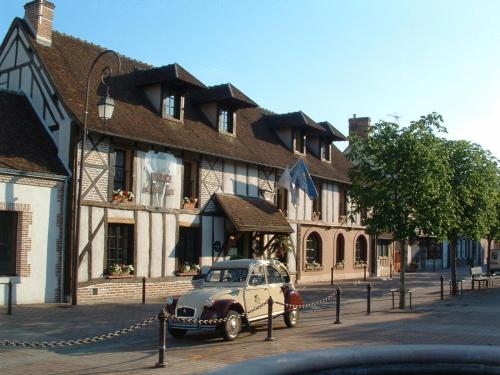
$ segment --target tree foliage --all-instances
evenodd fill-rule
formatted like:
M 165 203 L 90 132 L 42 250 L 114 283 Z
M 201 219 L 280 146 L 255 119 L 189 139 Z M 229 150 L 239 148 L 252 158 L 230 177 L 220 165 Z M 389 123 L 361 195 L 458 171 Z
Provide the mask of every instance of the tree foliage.
M 451 175 L 447 161 L 444 141 L 435 134 L 444 130 L 441 115 L 433 113 L 413 122 L 407 127 L 400 128 L 397 124 L 383 121 L 375 124 L 367 141 L 354 137 L 349 157 L 354 164 L 349 173 L 352 183 L 350 194 L 351 201 L 358 210 L 367 209 L 370 214 L 362 221 L 371 234 L 386 232 L 392 233 L 395 239 L 401 241 L 414 241 L 422 231 L 444 239 L 449 223 L 449 212 L 452 202 L 449 195 Z

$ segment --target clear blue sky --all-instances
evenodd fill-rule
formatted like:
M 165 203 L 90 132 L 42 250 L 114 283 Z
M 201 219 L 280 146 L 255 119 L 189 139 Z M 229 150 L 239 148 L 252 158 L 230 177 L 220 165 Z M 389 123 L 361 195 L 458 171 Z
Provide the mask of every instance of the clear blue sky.
M 55 29 L 116 50 L 123 54 L 156 65 L 178 62 L 208 85 L 229 82 L 233 83 L 261 106 L 280 113 L 302 110 L 317 121 L 327 120 L 347 134 L 347 120 L 354 112 L 359 116 L 370 116 L 373 121 L 393 119 L 387 114 L 399 113 L 403 125 L 435 110 L 444 116 L 450 139 L 465 139 L 479 143 L 500 158 L 500 1 L 379 0 L 375 1 L 291 0 L 271 1 L 203 0 L 53 0 L 56 4 Z M 0 18 L 0 35 L 4 35 L 14 17 L 24 15 L 23 5 L 27 0 L 3 0 Z

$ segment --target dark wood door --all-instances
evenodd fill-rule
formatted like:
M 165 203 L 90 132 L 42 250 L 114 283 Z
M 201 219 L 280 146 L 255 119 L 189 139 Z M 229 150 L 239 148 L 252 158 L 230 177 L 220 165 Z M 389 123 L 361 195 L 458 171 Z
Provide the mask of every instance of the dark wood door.
M 17 222 L 17 213 L 10 211 L 0 211 L 0 276 L 11 276 L 16 275 L 16 256 Z

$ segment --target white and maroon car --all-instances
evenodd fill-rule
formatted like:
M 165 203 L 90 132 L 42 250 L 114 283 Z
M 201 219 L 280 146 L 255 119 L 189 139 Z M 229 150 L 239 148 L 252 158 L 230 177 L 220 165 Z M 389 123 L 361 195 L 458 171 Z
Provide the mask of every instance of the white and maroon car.
M 188 330 L 219 330 L 226 340 L 234 340 L 238 335 L 243 324 L 250 324 L 257 321 L 267 319 L 268 305 L 266 304 L 255 310 L 257 306 L 261 305 L 271 297 L 276 302 L 273 306 L 273 316 L 283 315 L 287 327 L 293 327 L 297 324 L 299 317 L 298 309 L 285 307 L 281 304 L 303 305 L 303 299 L 294 288 L 287 270 L 283 264 L 274 260 L 246 260 L 229 260 L 220 262 L 211 267 L 205 277 L 201 288 L 193 290 L 178 298 L 168 297 L 167 302 L 167 312 L 176 317 L 189 318 L 195 320 L 212 320 L 228 318 L 225 322 L 210 324 L 198 324 L 193 321 L 185 321 L 173 319 L 168 319 L 168 331 L 175 338 L 183 337 Z M 244 318 L 239 316 L 245 312 Z

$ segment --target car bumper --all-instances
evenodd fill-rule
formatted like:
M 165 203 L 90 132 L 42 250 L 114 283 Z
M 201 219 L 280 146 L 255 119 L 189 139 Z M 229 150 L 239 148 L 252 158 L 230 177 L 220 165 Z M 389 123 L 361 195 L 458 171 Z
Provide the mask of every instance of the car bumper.
M 189 323 L 184 323 L 177 321 L 168 321 L 168 328 L 179 329 L 192 330 L 209 331 L 217 329 L 216 325 L 197 324 Z

